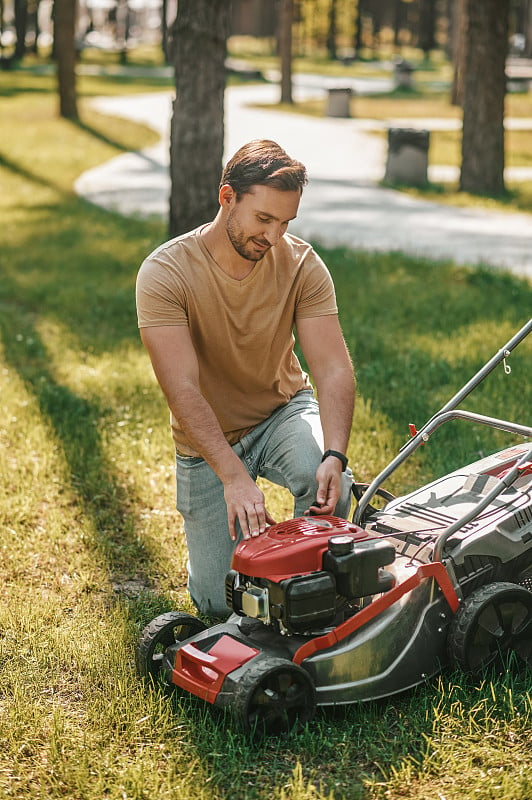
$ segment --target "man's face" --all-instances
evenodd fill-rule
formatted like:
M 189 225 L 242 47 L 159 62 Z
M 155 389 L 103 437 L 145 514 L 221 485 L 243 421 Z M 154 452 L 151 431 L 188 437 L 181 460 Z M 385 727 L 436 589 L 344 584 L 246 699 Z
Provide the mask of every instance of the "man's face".
M 286 231 L 289 222 L 296 218 L 301 195 L 299 191 L 284 191 L 256 184 L 248 193 L 242 195 L 238 201 L 234 192 L 230 202 L 226 222 L 226 231 L 232 245 L 238 254 L 249 261 L 256 262 L 263 258 L 270 248 L 277 243 Z

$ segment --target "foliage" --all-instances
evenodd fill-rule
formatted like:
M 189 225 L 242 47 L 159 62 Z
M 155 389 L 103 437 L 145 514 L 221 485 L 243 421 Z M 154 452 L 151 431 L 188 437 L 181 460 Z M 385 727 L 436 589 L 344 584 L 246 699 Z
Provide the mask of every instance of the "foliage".
M 149 144 L 151 135 L 143 127 L 101 117 L 82 105 L 82 126 L 59 120 L 44 78 L 19 93 L 5 89 L 0 127 L 2 246 L 0 253 L 0 611 L 0 796 L 7 798 L 94 800 L 174 800 L 323 800 L 445 797 L 449 800 L 527 800 L 532 790 L 530 671 L 512 673 L 476 684 L 450 673 L 398 698 L 323 712 L 303 734 L 253 744 L 195 698 L 163 695 L 140 685 L 134 672 L 134 645 L 141 627 L 152 617 L 172 607 L 192 611 L 186 592 L 184 536 L 174 509 L 173 457 L 166 409 L 137 336 L 133 285 L 140 260 L 164 237 L 163 225 L 128 219 L 95 208 L 73 194 L 72 183 L 82 170 L 130 148 Z M 359 478 L 371 478 L 405 440 L 408 422 L 422 423 L 531 315 L 532 285 L 503 272 L 412 258 L 337 250 L 323 253 L 337 284 L 342 322 L 359 378 L 359 398 L 349 452 Z M 532 342 L 526 341 L 511 357 L 512 375 L 496 370 L 465 406 L 487 413 L 519 420 L 532 403 L 529 369 Z M 457 426 L 447 433 L 442 429 L 398 480 L 412 484 L 449 468 L 454 462 L 500 446 L 506 436 Z M 280 492 L 268 488 L 269 507 L 277 517 L 290 513 Z

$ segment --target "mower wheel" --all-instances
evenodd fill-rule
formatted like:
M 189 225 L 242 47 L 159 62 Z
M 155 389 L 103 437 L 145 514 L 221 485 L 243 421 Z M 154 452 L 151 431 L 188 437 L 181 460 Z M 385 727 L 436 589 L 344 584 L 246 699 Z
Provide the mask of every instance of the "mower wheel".
M 300 728 L 314 717 L 316 706 L 314 685 L 308 673 L 301 667 L 286 659 L 274 657 L 264 661 L 259 661 L 251 665 L 238 682 L 232 706 L 233 716 L 246 732 L 261 735 L 276 735 L 290 731 L 295 727 Z
M 144 629 L 140 637 L 137 648 L 136 657 L 137 668 L 140 676 L 153 682 L 157 681 L 163 662 L 164 653 L 169 646 L 181 642 L 206 629 L 206 625 L 194 616 L 186 613 L 178 612 L 168 612 L 153 619 Z
M 522 586 L 508 582 L 495 582 L 479 588 L 467 597 L 457 612 L 451 624 L 447 641 L 448 653 L 451 665 L 468 672 L 478 673 L 487 668 L 493 668 L 498 671 L 505 670 L 507 657 L 513 650 L 519 658 L 528 663 L 532 663 L 532 592 Z

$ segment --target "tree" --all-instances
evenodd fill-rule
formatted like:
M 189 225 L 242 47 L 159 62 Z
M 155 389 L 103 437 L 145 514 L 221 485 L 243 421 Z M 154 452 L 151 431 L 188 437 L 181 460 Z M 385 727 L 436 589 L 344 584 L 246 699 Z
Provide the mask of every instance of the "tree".
M 177 15 L 171 29 L 171 48 L 175 71 L 175 94 L 170 135 L 170 168 L 171 188 L 169 222 L 170 235 L 174 236 L 187 231 L 213 218 L 219 209 L 217 188 L 222 167 L 224 136 L 225 59 L 230 25 L 230 4 L 225 0 L 179 0 Z
M 453 72 L 453 81 L 451 93 L 451 103 L 456 106 L 463 107 L 464 101 L 464 80 L 466 49 L 467 23 L 467 0 L 454 0 L 452 11 L 452 23 L 451 28 Z
M 464 104 L 462 146 L 462 160 L 459 190 L 480 194 L 500 194 L 504 192 L 504 103 L 506 87 L 505 65 L 507 56 L 510 0 L 466 0 L 466 23 L 467 27 L 464 84 Z
M 436 15 L 436 0 L 421 0 L 420 5 L 419 30 L 419 46 L 423 51 L 426 59 L 430 58 L 430 52 L 435 48 L 436 42 L 435 37 Z
M 168 17 L 168 0 L 162 0 L 161 11 L 161 45 L 165 63 L 170 63 L 169 46 L 168 38 L 169 38 L 167 21 Z
M 20 60 L 24 57 L 26 50 L 26 38 L 28 18 L 28 4 L 27 0 L 14 0 L 14 11 L 15 23 L 16 39 L 14 55 L 13 56 L 14 60 Z
M 54 0 L 54 39 L 55 55 L 57 62 L 57 69 L 59 100 L 59 112 L 62 117 L 73 119 L 78 118 L 77 103 L 76 76 L 75 70 L 76 60 L 75 35 L 76 7 L 76 0 Z
M 355 11 L 353 47 L 356 60 L 360 57 L 362 46 L 362 36 L 363 14 L 363 10 L 364 0 L 357 0 Z
M 279 47 L 281 67 L 281 103 L 292 104 L 293 100 L 292 93 L 292 31 L 293 15 L 294 11 L 293 6 L 293 0 L 282 0 L 281 5 L 279 23 Z
M 329 0 L 330 4 L 329 6 L 328 21 L 327 44 L 327 48 L 329 59 L 333 61 L 337 59 L 337 48 L 336 44 L 337 32 L 337 0 Z
M 525 46 L 523 54 L 525 58 L 532 58 L 532 0 L 528 0 L 525 11 L 524 24 Z
M 117 0 L 115 12 L 116 22 L 116 44 L 120 54 L 120 64 L 127 64 L 127 53 L 129 34 L 130 15 L 128 3 L 128 0 Z
M 400 36 L 402 27 L 405 23 L 406 11 L 406 7 L 402 0 L 395 0 L 394 5 L 393 23 L 394 31 L 394 44 L 396 47 L 400 46 L 401 40 Z

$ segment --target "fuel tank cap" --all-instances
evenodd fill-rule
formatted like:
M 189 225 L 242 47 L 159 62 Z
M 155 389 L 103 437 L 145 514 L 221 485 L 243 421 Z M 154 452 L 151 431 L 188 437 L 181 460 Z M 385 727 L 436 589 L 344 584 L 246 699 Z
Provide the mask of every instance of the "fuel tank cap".
M 328 541 L 328 546 L 329 550 L 333 555 L 340 556 L 349 554 L 354 549 L 354 543 L 351 536 L 343 534 L 339 534 L 330 537 Z

